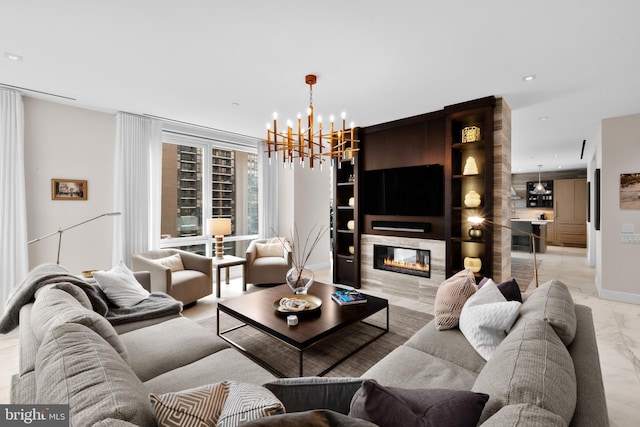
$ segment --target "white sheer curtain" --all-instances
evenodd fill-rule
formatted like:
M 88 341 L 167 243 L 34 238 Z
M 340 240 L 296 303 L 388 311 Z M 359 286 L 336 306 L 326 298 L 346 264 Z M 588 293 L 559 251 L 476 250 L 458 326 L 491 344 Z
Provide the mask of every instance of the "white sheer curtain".
M 24 111 L 22 97 L 18 92 L 0 88 L 0 241 L 0 316 L 4 311 L 5 304 L 11 292 L 24 278 L 28 272 L 27 223 L 25 187 L 24 144 Z
M 114 209 L 122 213 L 121 217 L 116 217 L 114 222 L 113 265 L 122 260 L 130 267 L 131 255 L 138 252 L 158 248 L 160 235 L 161 185 L 161 164 L 162 140 L 161 136 L 162 124 L 157 120 L 125 113 L 118 113 L 116 119 L 116 133 L 114 197 Z
M 259 194 L 261 198 L 259 205 L 259 236 L 262 238 L 272 237 L 272 230 L 278 230 L 278 168 L 269 165 L 268 156 L 265 154 L 260 142 L 258 142 L 258 149 L 259 179 L 258 183 L 259 189 Z

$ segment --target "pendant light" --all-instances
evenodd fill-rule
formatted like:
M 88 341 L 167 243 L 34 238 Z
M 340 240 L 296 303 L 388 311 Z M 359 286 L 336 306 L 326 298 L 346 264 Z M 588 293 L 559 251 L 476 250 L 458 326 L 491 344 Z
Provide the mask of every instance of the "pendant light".
M 530 191 L 530 194 L 537 195 L 546 195 L 551 193 L 551 191 L 546 189 L 546 187 L 542 184 L 541 179 L 541 169 L 542 165 L 538 165 L 539 171 L 539 178 L 538 182 L 532 191 Z

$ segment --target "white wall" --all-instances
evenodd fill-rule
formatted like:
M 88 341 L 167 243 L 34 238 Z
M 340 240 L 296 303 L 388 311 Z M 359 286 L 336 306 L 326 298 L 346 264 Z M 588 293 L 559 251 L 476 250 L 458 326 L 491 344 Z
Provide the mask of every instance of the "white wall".
M 113 210 L 113 178 L 115 131 L 115 115 L 24 97 L 25 115 L 25 166 L 27 195 L 28 236 L 30 240 L 56 231 Z M 63 232 L 60 263 L 75 273 L 90 269 L 111 269 L 112 225 L 116 217 L 105 217 Z M 51 178 L 83 179 L 88 181 L 88 199 L 84 201 L 58 201 L 51 198 Z M 58 239 L 57 235 L 29 245 L 29 260 L 30 268 L 43 263 L 55 263 Z
M 640 275 L 640 244 L 621 243 L 621 224 L 633 224 L 636 233 L 640 234 L 640 210 L 621 210 L 619 205 L 620 174 L 640 172 L 640 114 L 602 120 L 601 138 L 595 150 L 597 167 L 601 168 L 602 177 L 601 222 L 601 230 L 596 233 L 596 267 L 597 271 L 596 282 L 601 298 L 640 304 L 640 290 L 637 279 Z M 591 181 L 594 174 L 590 171 Z
M 313 269 L 329 267 L 330 263 L 330 236 L 328 232 L 330 211 L 330 183 L 331 169 L 326 161 L 321 171 L 317 165 L 313 171 L 306 166 L 303 168 L 297 165 L 293 168 L 271 165 L 279 168 L 278 176 L 279 188 L 279 234 L 291 237 L 295 225 L 303 242 L 309 234 L 315 224 L 314 236 L 321 225 L 326 230 L 306 265 Z

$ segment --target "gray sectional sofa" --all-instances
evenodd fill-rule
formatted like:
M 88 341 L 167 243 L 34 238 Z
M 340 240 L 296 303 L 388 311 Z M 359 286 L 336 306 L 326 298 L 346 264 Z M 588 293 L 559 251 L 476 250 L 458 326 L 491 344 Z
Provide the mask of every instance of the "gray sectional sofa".
M 484 426 L 608 426 L 608 417 L 592 317 L 589 308 L 574 304 L 565 285 L 551 281 L 530 294 L 522 304 L 520 317 L 488 363 L 478 355 L 458 329 L 437 331 L 432 321 L 357 379 L 278 379 L 197 323 L 178 314 L 114 327 L 84 300 L 52 285 L 39 291 L 34 301 L 20 309 L 20 372 L 13 377 L 12 403 L 70 403 L 73 425 L 156 425 L 148 394 L 173 392 L 228 380 L 266 386 L 282 401 L 289 412 L 322 407 L 347 414 L 351 398 L 364 379 L 374 379 L 383 387 L 420 388 L 442 388 L 473 391 L 490 395 L 479 421 Z M 272 416 L 273 425 L 287 425 L 285 414 Z

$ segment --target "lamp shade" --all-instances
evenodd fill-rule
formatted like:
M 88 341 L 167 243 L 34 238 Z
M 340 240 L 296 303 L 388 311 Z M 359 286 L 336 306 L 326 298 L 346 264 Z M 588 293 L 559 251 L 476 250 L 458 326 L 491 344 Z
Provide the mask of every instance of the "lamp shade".
M 207 221 L 207 234 L 215 236 L 223 235 L 227 235 L 231 234 L 231 219 L 227 218 L 209 218 Z

